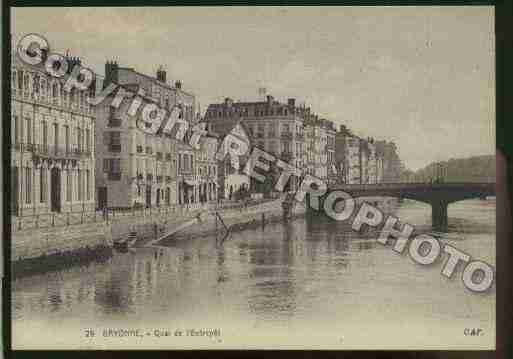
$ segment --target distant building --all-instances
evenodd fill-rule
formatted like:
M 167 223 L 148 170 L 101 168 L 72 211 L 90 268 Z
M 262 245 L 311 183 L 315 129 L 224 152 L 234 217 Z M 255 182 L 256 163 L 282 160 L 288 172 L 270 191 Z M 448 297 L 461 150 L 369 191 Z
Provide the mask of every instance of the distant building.
M 402 165 L 401 161 L 397 152 L 397 148 L 394 142 L 381 141 L 377 141 L 376 144 L 377 151 L 382 157 L 382 167 L 383 169 L 382 182 L 389 183 L 400 182 L 401 179 Z
M 199 201 L 203 203 L 217 200 L 218 174 L 218 162 L 216 158 L 216 155 L 219 143 L 219 135 L 215 133 L 208 133 L 200 138 L 200 149 L 196 155 L 196 176 L 198 183 L 199 197 Z
M 85 211 L 94 210 L 95 146 L 94 147 L 95 117 L 93 109 L 86 100 L 90 90 L 80 91 L 74 89 L 69 93 L 63 89 L 64 80 L 50 76 L 45 71 L 24 65 L 17 57 L 13 46 L 11 62 L 11 161 L 10 165 L 11 185 L 10 198 L 13 215 L 24 215 L 57 212 Z M 76 64 L 80 64 L 80 59 L 68 56 L 69 72 Z
M 138 128 L 136 122 L 140 117 L 141 109 L 136 116 L 130 116 L 127 112 L 131 103 L 130 99 L 122 102 L 120 107 L 116 109 L 109 105 L 114 97 L 110 96 L 97 107 L 98 123 L 96 127 L 96 154 L 97 158 L 96 173 L 96 182 L 98 202 L 98 207 L 129 207 L 139 204 L 147 207 L 197 202 L 199 195 L 199 184 L 195 176 L 195 152 L 188 143 L 189 133 L 182 142 L 170 136 L 158 133 L 153 135 L 144 132 Z M 170 111 L 177 105 L 181 111 L 180 117 L 191 124 L 194 120 L 195 96 L 183 90 L 181 81 L 177 81 L 172 85 L 166 81 L 166 71 L 162 68 L 157 69 L 156 78 L 138 72 L 132 68 L 121 67 L 115 62 L 107 62 L 105 66 L 105 79 L 103 87 L 112 82 L 121 85 L 135 93 L 141 88 L 145 93 L 144 100 L 154 102 L 160 107 Z
M 304 132 L 304 120 L 307 110 L 303 107 L 296 106 L 295 99 L 290 98 L 286 104 L 280 103 L 271 96 L 267 96 L 267 100 L 260 102 L 235 102 L 227 97 L 223 103 L 209 105 L 205 117 L 212 129 L 224 122 L 239 121 L 243 126 L 252 144 L 257 147 L 298 168 L 304 168 L 305 163 Z M 291 179 L 285 188 L 289 190 L 296 190 L 299 179 L 291 175 Z M 252 189 L 258 191 L 263 189 L 252 180 Z
M 228 154 L 218 165 L 218 174 L 217 178 L 218 188 L 218 197 L 224 199 L 232 200 L 237 199 L 237 193 L 244 191 L 249 191 L 250 187 L 250 178 L 242 172 L 249 155 L 238 157 L 232 157 Z M 209 123 L 209 130 L 219 135 L 219 141 L 218 152 L 225 153 L 224 143 L 223 141 L 226 135 L 230 134 L 247 143 L 250 149 L 251 141 L 244 126 L 241 124 L 241 120 L 235 117 L 231 117 L 223 121 L 215 121 Z
M 336 170 L 334 169 L 335 161 L 335 129 L 332 122 L 324 119 L 320 119 L 315 115 L 306 116 L 305 123 L 306 143 L 306 152 L 305 156 L 306 160 L 306 172 L 311 175 L 326 181 L 329 179 L 333 180 L 333 176 L 336 176 Z
M 340 131 L 336 135 L 336 139 L 335 161 L 338 172 L 339 183 L 346 184 L 358 184 L 362 183 L 362 162 L 360 138 L 348 133 Z

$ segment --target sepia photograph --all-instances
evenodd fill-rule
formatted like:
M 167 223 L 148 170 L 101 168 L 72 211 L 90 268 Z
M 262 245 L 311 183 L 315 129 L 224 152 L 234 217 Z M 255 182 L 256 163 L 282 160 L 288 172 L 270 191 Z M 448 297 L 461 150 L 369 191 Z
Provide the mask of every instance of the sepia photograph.
M 9 81 L 10 141 L 3 144 L 10 162 L 4 166 L 10 180 L 3 199 L 9 202 L 11 346 L 13 350 L 79 350 L 286 349 L 317 350 L 496 350 L 496 138 L 495 15 L 494 6 L 230 6 L 106 7 L 10 7 Z

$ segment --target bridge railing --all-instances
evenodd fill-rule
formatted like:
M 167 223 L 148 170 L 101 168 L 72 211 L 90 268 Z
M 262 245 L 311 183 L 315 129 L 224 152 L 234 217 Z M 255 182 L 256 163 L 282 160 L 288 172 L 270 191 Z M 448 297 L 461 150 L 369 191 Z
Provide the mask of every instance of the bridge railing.
M 331 190 L 338 189 L 345 190 L 362 190 L 389 189 L 395 189 L 399 188 L 404 189 L 439 188 L 457 188 L 468 187 L 489 188 L 495 186 L 495 183 L 461 182 L 428 183 L 428 182 L 402 182 L 397 183 L 388 183 L 366 184 L 342 184 L 330 187 Z

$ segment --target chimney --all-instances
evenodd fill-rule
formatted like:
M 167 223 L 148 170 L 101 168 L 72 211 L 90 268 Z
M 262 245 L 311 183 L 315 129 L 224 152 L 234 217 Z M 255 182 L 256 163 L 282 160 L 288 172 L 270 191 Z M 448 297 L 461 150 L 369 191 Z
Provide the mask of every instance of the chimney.
M 166 81 L 166 72 L 163 67 L 161 64 L 157 70 L 156 76 L 157 80 L 163 83 L 167 82 Z
M 182 88 L 182 82 L 179 80 L 178 79 L 175 83 L 175 88 L 180 89 Z
M 295 99 L 293 98 L 289 98 L 288 101 L 288 106 L 290 107 L 294 107 L 295 105 Z
M 110 83 L 111 82 L 117 82 L 117 74 L 118 66 L 117 62 L 113 61 L 107 61 L 105 65 L 105 76 L 104 87 Z
M 226 106 L 229 107 L 231 107 L 233 103 L 233 99 L 232 99 L 228 97 L 224 99 L 226 100 L 224 101 Z

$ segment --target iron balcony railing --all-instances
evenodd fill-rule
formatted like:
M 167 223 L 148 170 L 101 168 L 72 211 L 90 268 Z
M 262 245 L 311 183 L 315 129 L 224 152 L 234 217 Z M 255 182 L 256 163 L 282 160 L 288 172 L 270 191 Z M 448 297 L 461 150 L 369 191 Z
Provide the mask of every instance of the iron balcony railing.
M 292 139 L 293 137 L 293 136 L 292 132 L 282 132 L 281 134 L 281 138 L 284 139 Z
M 56 158 L 76 158 L 91 157 L 91 151 L 85 148 L 81 148 L 77 145 L 59 145 L 20 143 L 16 143 L 12 145 L 13 148 L 22 152 L 31 152 L 35 155 L 43 157 Z

